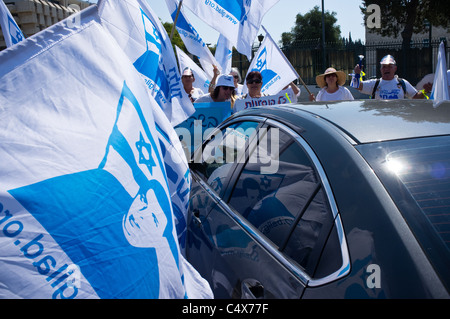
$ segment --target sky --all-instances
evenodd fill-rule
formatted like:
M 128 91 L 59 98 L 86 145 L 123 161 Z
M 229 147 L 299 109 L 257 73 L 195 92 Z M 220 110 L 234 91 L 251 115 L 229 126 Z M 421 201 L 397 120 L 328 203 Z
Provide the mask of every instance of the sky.
M 263 19 L 262 24 L 277 43 L 281 40 L 281 34 L 284 32 L 290 32 L 295 23 L 296 15 L 299 13 L 303 15 L 311 10 L 314 6 L 318 6 L 321 11 L 322 0 L 279 0 L 266 14 Z M 324 0 L 325 11 L 336 12 L 337 23 L 341 28 L 341 37 L 348 38 L 351 31 L 351 36 L 354 41 L 360 39 L 365 43 L 365 31 L 363 23 L 363 16 L 359 7 L 363 4 L 361 0 Z M 190 22 L 202 38 L 205 43 L 210 43 L 213 47 L 216 43 L 220 34 L 198 18 L 188 9 L 184 8 L 185 14 Z M 150 6 L 163 22 L 173 22 L 168 10 L 165 0 L 147 0 Z M 260 33 L 264 34 L 262 28 Z

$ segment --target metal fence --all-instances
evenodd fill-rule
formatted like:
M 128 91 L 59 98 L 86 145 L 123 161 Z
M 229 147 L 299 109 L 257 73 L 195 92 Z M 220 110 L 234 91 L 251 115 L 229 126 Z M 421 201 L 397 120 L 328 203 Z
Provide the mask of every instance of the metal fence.
M 363 62 L 366 78 L 370 78 L 381 77 L 379 63 L 382 57 L 388 54 L 393 55 L 397 61 L 398 69 L 397 74 L 415 85 L 426 75 L 434 72 L 436 66 L 438 49 L 441 42 L 445 41 L 447 56 L 447 61 L 449 61 L 449 53 L 447 39 L 433 39 L 430 44 L 429 39 L 419 40 L 412 41 L 410 48 L 407 52 L 403 52 L 401 39 L 397 41 L 382 43 L 363 44 L 358 42 L 327 43 L 324 50 L 319 39 L 313 40 L 303 41 L 290 46 L 281 48 L 286 57 L 291 63 L 305 83 L 309 85 L 315 85 L 315 80 L 316 76 L 323 73 L 326 68 L 331 67 L 341 70 L 349 74 L 353 73 L 353 69 L 359 60 L 358 56 L 363 55 L 365 58 Z M 246 57 L 234 51 L 232 65 L 236 67 L 241 71 L 242 77 L 246 74 L 250 64 Z M 258 49 L 257 45 L 254 49 L 254 52 Z

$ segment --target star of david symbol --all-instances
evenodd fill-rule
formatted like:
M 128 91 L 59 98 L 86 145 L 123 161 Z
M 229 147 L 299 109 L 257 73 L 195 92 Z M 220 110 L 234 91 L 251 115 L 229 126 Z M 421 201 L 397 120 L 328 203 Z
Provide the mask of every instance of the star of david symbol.
M 152 156 L 151 155 L 151 151 L 152 149 L 150 144 L 145 142 L 144 138 L 143 137 L 141 132 L 140 135 L 140 140 L 136 143 L 136 147 L 139 152 L 139 164 L 143 164 L 146 165 L 150 172 L 151 175 L 152 173 L 152 168 L 156 166 L 156 164 Z

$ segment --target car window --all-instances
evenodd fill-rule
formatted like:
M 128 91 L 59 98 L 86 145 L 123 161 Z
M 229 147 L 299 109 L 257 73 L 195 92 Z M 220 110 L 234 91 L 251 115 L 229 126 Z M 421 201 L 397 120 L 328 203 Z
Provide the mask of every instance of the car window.
M 363 145 L 358 146 L 358 150 L 368 161 L 387 189 L 402 214 L 426 253 L 444 281 L 450 287 L 450 276 L 448 271 L 450 262 L 450 136 L 437 136 L 433 137 L 383 142 Z
M 239 213 L 254 226 L 278 248 L 312 275 L 331 231 L 334 219 L 325 196 L 318 173 L 306 152 L 298 142 L 292 137 L 278 128 L 270 128 L 266 134 L 258 134 L 259 143 L 245 165 L 236 183 L 229 200 L 229 205 Z M 342 260 L 338 258 L 332 267 L 335 271 L 342 264 Z M 269 165 L 273 171 L 267 173 Z M 332 239 L 338 241 L 337 237 Z
M 233 124 L 214 133 L 203 146 L 200 159 L 193 158 L 197 163 L 195 170 L 206 183 L 215 191 L 220 195 L 222 195 L 227 180 L 232 172 L 231 170 L 238 161 L 245 160 L 245 150 L 251 138 L 256 132 L 259 122 L 246 121 Z

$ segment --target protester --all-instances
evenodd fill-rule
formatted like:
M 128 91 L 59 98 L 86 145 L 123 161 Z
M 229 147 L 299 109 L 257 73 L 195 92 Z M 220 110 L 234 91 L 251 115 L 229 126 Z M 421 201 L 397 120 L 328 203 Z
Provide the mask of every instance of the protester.
M 236 95 L 241 97 L 243 89 L 243 85 L 241 84 L 242 80 L 242 78 L 239 71 L 236 67 L 232 67 L 230 73 L 230 75 L 232 75 L 234 79 L 234 83 L 236 88 Z
M 193 102 L 201 96 L 205 94 L 204 93 L 201 89 L 193 87 L 193 83 L 195 82 L 195 78 L 194 74 L 191 69 L 187 67 L 183 71 L 181 78 L 182 83 L 186 92 L 191 100 L 191 102 Z
M 328 68 L 324 73 L 316 77 L 316 83 L 321 89 L 316 97 L 311 93 L 309 97 L 310 101 L 328 101 L 351 100 L 355 100 L 351 93 L 348 89 L 344 87 L 346 80 L 346 76 L 344 72 L 335 70 L 334 68 Z
M 374 79 L 366 81 L 361 81 L 358 90 L 365 94 L 371 95 L 371 98 L 380 99 L 405 99 L 403 98 L 423 99 L 424 97 L 423 93 L 416 90 L 407 80 L 399 78 L 396 74 L 397 68 L 396 61 L 391 55 L 387 55 L 380 61 L 382 78 L 380 79 Z M 360 65 L 356 65 L 354 72 L 356 75 L 361 73 Z
M 261 72 L 257 71 L 252 71 L 247 74 L 246 80 L 246 84 L 248 89 L 248 93 L 244 94 L 241 99 L 244 99 L 259 98 L 263 96 L 267 96 L 267 95 L 261 92 L 262 86 L 263 85 Z
M 213 65 L 213 78 L 211 80 L 208 90 L 209 93 L 213 93 L 214 89 L 216 88 L 216 84 L 218 76 L 220 76 L 220 71 L 217 66 Z
M 297 102 L 301 94 L 301 89 L 293 82 L 291 82 L 291 83 L 284 87 L 278 94 L 283 94 L 283 95 L 287 94 L 291 102 L 293 103 Z
M 206 94 L 200 97 L 196 101 L 197 103 L 220 102 L 231 101 L 233 106 L 235 98 L 235 91 L 234 80 L 231 75 L 219 75 L 215 87 L 212 93 Z
M 426 75 L 416 86 L 416 89 L 420 91 L 421 89 L 424 94 L 429 95 L 432 91 L 435 74 L 434 73 Z M 450 95 L 450 70 L 447 70 L 448 87 L 449 97 Z

